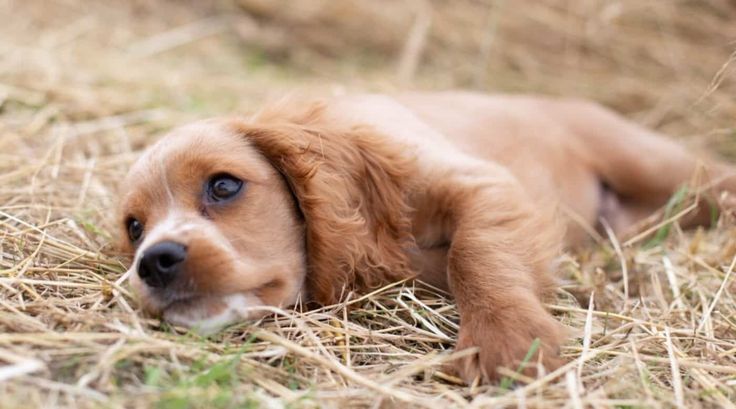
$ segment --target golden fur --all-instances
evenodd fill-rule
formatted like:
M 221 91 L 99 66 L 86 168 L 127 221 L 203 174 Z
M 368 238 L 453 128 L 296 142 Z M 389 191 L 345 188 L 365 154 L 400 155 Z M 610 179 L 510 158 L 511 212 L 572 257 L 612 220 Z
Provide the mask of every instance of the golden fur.
M 407 252 L 412 243 L 410 209 L 407 199 L 411 191 L 412 160 L 401 153 L 401 145 L 395 145 L 366 127 L 354 126 L 339 127 L 321 121 L 320 115 L 324 107 L 309 104 L 304 112 L 290 110 L 290 116 L 284 117 L 282 112 L 262 113 L 257 120 L 250 123 L 237 120 L 231 122 L 233 130 L 252 143 L 286 179 L 295 195 L 306 224 L 307 284 L 309 299 L 325 305 L 337 302 L 343 289 L 370 288 L 411 275 Z
M 664 203 L 678 186 L 691 180 L 699 167 L 699 159 L 680 146 L 588 102 L 460 93 L 349 96 L 320 103 L 294 103 L 275 106 L 251 117 L 211 120 L 177 129 L 157 143 L 134 165 L 127 180 L 120 213 L 121 227 L 133 216 L 146 226 L 141 242 L 123 244 L 135 256 L 130 275 L 146 310 L 178 324 L 214 329 L 233 321 L 259 316 L 258 305 L 290 306 L 300 298 L 322 304 L 336 303 L 346 291 L 364 291 L 402 278 L 415 277 L 451 291 L 462 317 L 457 348 L 478 347 L 479 353 L 455 363 L 457 371 L 466 381 L 498 379 L 498 366 L 516 368 L 536 338 L 542 346 L 525 373 L 535 375 L 538 363 L 550 370 L 561 364 L 557 351 L 567 332 L 542 306 L 554 289 L 554 262 L 563 243 L 572 246 L 585 242 L 585 230 L 597 227 L 601 216 L 620 234 Z M 189 252 L 182 272 L 167 288 L 150 288 L 137 277 L 137 262 L 146 249 L 164 239 L 185 244 Z M 202 203 L 202 187 L 212 175 L 225 172 L 248 182 L 243 196 L 224 206 L 212 207 Z M 700 186 L 712 185 L 703 197 L 718 198 L 721 191 L 734 191 L 731 167 L 708 160 L 701 162 Z M 706 205 L 690 219 L 691 224 L 703 223 Z

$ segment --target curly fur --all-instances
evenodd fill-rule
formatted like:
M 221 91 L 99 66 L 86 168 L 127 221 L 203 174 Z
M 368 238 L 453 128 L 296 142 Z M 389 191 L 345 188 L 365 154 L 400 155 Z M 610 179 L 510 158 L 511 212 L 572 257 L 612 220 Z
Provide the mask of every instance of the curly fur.
M 391 144 L 388 139 L 366 126 L 337 126 L 322 121 L 323 106 L 317 102 L 300 110 L 280 109 L 262 113 L 249 122 L 235 121 L 232 125 L 265 156 L 286 179 L 296 197 L 307 227 L 306 240 L 308 263 L 307 285 L 309 297 L 323 305 L 337 302 L 343 290 L 363 290 L 412 275 L 406 250 L 412 245 L 411 214 L 408 198 L 412 188 L 411 177 L 415 172 L 413 159 L 403 154 L 400 145 Z

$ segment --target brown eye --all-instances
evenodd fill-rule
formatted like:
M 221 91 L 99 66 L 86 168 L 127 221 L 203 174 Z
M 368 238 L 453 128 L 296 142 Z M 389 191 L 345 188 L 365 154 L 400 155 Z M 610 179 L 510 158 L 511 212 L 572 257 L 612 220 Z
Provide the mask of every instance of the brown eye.
M 243 185 L 243 181 L 231 175 L 225 174 L 214 176 L 209 182 L 207 192 L 208 199 L 210 202 L 217 203 L 223 202 L 233 198 L 242 190 Z
M 134 218 L 129 218 L 127 222 L 127 228 L 128 236 L 131 242 L 137 242 L 142 236 L 144 228 L 141 222 Z

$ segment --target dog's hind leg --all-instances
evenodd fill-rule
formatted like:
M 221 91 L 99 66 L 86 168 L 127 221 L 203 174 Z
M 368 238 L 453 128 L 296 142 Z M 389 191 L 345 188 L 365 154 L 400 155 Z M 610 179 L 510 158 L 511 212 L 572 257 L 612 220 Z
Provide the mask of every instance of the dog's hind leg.
M 600 179 L 603 193 L 602 201 L 602 216 L 612 218 L 614 230 L 624 231 L 634 223 L 665 205 L 670 197 L 682 186 L 688 185 L 692 192 L 698 192 L 699 206 L 690 214 L 680 220 L 683 227 L 705 224 L 710 220 L 711 206 L 719 201 L 723 207 L 734 208 L 734 199 L 724 198 L 723 193 L 736 193 L 736 168 L 706 156 L 698 156 L 682 145 L 664 136 L 633 123 L 596 104 L 580 101 L 564 101 L 556 107 L 567 126 L 578 139 L 584 155 L 588 158 L 590 166 Z

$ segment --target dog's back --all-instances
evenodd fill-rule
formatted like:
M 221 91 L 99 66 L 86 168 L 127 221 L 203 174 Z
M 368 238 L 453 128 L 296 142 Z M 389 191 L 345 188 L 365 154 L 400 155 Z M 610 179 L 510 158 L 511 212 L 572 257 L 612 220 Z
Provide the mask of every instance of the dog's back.
M 574 244 L 586 236 L 585 228 L 595 228 L 603 216 L 616 232 L 622 232 L 663 205 L 678 187 L 696 177 L 699 165 L 703 171 L 697 182 L 701 187 L 710 184 L 731 191 L 736 191 L 735 174 L 730 167 L 711 160 L 700 159 L 676 142 L 627 120 L 607 109 L 588 101 L 527 96 L 491 95 L 466 92 L 447 92 L 443 93 L 410 93 L 395 97 L 432 127 L 443 133 L 466 154 L 499 163 L 508 168 L 537 200 L 560 204 L 563 211 L 573 219 L 568 228 L 568 242 Z M 685 222 L 694 224 L 705 222 L 707 213 L 706 208 Z

